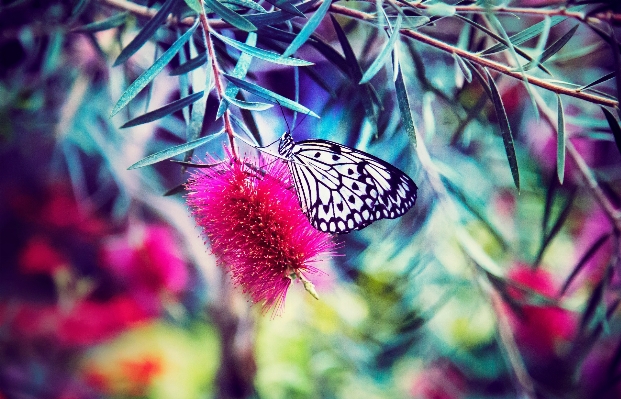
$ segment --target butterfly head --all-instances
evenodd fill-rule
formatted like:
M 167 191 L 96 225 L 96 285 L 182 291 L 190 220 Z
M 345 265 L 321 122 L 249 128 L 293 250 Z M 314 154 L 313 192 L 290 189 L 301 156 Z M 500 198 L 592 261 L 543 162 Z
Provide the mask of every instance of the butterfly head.
M 278 153 L 282 156 L 288 159 L 291 157 L 294 145 L 295 144 L 291 135 L 288 130 L 281 136 L 279 140 Z

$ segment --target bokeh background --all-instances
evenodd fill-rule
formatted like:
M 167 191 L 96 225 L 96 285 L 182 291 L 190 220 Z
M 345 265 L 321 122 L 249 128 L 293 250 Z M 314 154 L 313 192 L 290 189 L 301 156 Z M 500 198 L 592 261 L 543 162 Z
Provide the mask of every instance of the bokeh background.
M 478 79 L 467 79 L 453 56 L 412 38 L 400 38 L 400 58 L 418 141 L 407 135 L 397 102 L 390 59 L 371 81 L 375 95 L 352 80 L 335 29 L 327 15 L 316 32 L 341 58 L 325 56 L 330 52 L 306 44 L 295 55 L 314 62 L 313 68 L 293 68 L 254 59 L 247 79 L 304 104 L 322 117 L 318 119 L 275 108 L 262 112 L 232 111 L 261 143 L 271 143 L 291 126 L 295 139 L 324 138 L 367 151 L 405 170 L 419 185 L 417 205 L 400 219 L 378 221 L 364 230 L 337 237 L 338 255 L 319 264 L 325 274 L 313 276 L 320 300 L 310 297 L 298 282 L 291 285 L 283 311 L 275 315 L 250 302 L 216 262 L 177 187 L 188 179 L 188 170 L 167 160 L 135 171 L 126 169 L 145 156 L 187 141 L 191 116 L 187 107 L 151 123 L 120 129 L 125 122 L 188 94 L 188 89 L 204 85 L 208 64 L 181 76 L 168 73 L 204 50 L 200 34 L 121 112 L 111 118 L 110 111 L 125 90 L 188 27 L 182 23 L 164 25 L 125 64 L 113 66 L 115 58 L 150 20 L 130 5 L 160 8 L 161 1 L 0 1 L 0 399 L 8 398 L 473 398 L 615 398 L 621 395 L 619 292 L 619 191 L 621 155 L 614 136 L 617 110 L 609 106 L 611 122 L 597 103 L 564 95 L 562 112 L 569 147 L 561 185 L 557 169 L 557 97 L 553 91 L 531 86 L 529 93 L 521 80 L 494 74 L 514 137 L 521 181 L 520 191 L 514 185 L 498 123 L 499 116 Z M 579 87 L 606 76 L 593 93 L 616 102 L 618 53 L 611 49 L 619 18 L 614 2 L 523 1 L 508 5 L 552 12 L 566 6 L 595 18 L 588 23 L 571 16 L 549 30 L 548 46 L 578 24 L 569 42 L 544 64 L 553 76 L 532 69 L 529 74 L 545 77 L 560 87 Z M 436 8 L 422 15 L 407 12 L 407 26 L 447 44 L 476 53 L 496 42 L 456 16 L 446 16 L 450 2 L 436 2 Z M 364 22 L 332 9 L 364 72 L 388 40 L 375 19 Z M 213 89 L 202 104 L 206 114 L 198 132 L 202 137 L 220 130 L 217 93 Z M 495 12 L 510 36 L 543 20 L 534 12 L 515 16 Z M 193 161 L 224 157 L 224 138 L 194 149 Z M 221 69 L 231 70 L 240 53 L 216 41 Z M 282 51 L 287 44 L 259 32 L 259 47 Z M 374 13 L 375 3 L 338 2 L 341 7 Z M 491 28 L 487 13 L 456 13 Z M 242 41 L 247 37 L 236 29 L 217 28 L 219 32 Z M 179 1 L 175 13 L 192 18 L 191 8 Z M 496 59 L 512 66 L 511 54 L 503 51 Z M 522 46 L 535 55 L 537 37 Z M 83 27 L 97 21 L 108 21 L 109 26 Z M 241 146 L 242 151 L 257 156 L 253 148 Z M 298 16 L 289 28 L 304 25 Z M 243 11 L 240 1 L 227 4 Z

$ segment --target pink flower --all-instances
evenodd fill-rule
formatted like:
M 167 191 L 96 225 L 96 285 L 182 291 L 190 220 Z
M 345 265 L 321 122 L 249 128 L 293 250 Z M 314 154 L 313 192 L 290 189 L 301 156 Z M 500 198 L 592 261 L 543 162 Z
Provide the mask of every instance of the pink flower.
M 558 306 L 548 305 L 531 305 L 527 304 L 520 307 L 522 311 L 518 314 L 506 307 L 517 344 L 524 350 L 526 355 L 534 360 L 549 360 L 562 354 L 563 345 L 571 340 L 575 335 L 577 327 L 577 318 L 574 313 Z M 509 271 L 508 278 L 519 285 L 536 293 L 553 299 L 559 290 L 549 273 L 541 268 L 533 269 L 526 265 L 518 264 Z M 525 293 L 515 288 L 509 290 L 508 294 L 517 301 L 524 300 Z
M 159 307 L 160 300 L 159 296 L 166 293 L 177 294 L 185 288 L 189 279 L 187 268 L 178 244 L 169 227 L 162 225 L 151 224 L 147 225 L 131 226 L 125 234 L 110 238 L 103 244 L 101 252 L 101 263 L 126 285 L 133 296 L 137 297 L 142 304 L 148 307 Z
M 69 263 L 64 254 L 54 247 L 48 238 L 40 236 L 36 236 L 29 239 L 19 256 L 19 264 L 21 272 L 36 274 L 53 274 L 60 269 L 67 267 Z
M 420 399 L 457 399 L 465 397 L 467 392 L 467 385 L 465 377 L 457 367 L 448 362 L 440 361 L 426 367 L 418 372 L 414 377 L 411 386 L 410 394 L 415 398 Z
M 313 228 L 301 210 L 291 180 L 287 165 L 279 159 L 269 162 L 258 161 L 252 164 L 250 159 L 238 160 L 230 158 L 226 162 L 212 168 L 201 169 L 193 175 L 187 185 L 189 193 L 187 200 L 199 225 L 211 244 L 211 249 L 222 265 L 229 269 L 234 285 L 240 285 L 255 303 L 262 302 L 265 310 L 274 306 L 278 312 L 281 308 L 293 275 L 305 278 L 305 274 L 319 272 L 313 265 L 324 256 L 332 253 L 334 246 L 330 236 Z

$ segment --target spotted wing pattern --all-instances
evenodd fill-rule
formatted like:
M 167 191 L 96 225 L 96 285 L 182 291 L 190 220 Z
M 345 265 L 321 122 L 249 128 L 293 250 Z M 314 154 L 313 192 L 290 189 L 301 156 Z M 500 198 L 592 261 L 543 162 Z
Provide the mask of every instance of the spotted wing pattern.
M 279 144 L 280 155 L 286 157 L 302 209 L 313 226 L 319 230 L 331 233 L 346 233 L 364 228 L 374 221 L 384 218 L 396 218 L 407 212 L 415 203 L 417 196 L 417 187 L 410 177 L 398 169 L 378 158 L 364 152 L 336 143 L 324 140 L 308 140 L 294 143 L 287 132 Z

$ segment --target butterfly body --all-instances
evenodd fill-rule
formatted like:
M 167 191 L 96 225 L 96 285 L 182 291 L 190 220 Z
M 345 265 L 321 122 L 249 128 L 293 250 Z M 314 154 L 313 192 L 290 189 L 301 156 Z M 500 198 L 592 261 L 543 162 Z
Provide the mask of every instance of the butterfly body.
M 337 143 L 325 140 L 309 140 L 294 142 L 288 131 L 279 139 L 278 154 L 289 160 L 288 164 L 301 207 L 312 225 L 319 230 L 331 233 L 346 233 L 364 228 L 376 220 L 387 218 L 391 219 L 401 216 L 415 204 L 417 187 L 410 177 L 395 167 L 372 155 Z

